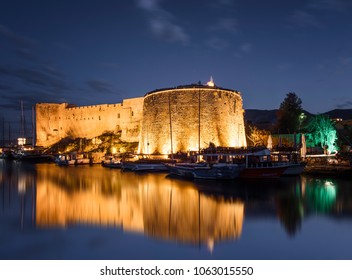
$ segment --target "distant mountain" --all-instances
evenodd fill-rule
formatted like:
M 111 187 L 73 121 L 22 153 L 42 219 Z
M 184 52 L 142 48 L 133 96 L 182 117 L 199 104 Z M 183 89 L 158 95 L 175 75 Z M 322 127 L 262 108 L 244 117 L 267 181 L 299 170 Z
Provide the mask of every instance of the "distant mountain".
M 344 120 L 352 120 L 352 109 L 334 109 L 336 110 L 332 110 L 325 113 L 324 114 L 329 116 L 330 118 L 334 119 L 338 118 L 342 118 Z
M 245 120 L 250 123 L 257 124 L 265 124 L 276 123 L 276 118 L 277 118 L 276 114 L 278 110 L 277 109 L 271 110 L 250 109 L 246 109 L 245 112 Z M 328 115 L 331 119 L 337 118 L 341 118 L 344 120 L 352 120 L 352 109 L 337 109 L 326 112 L 321 114 Z M 308 116 L 312 116 L 315 114 L 312 114 L 306 111 L 303 112 Z
M 271 110 L 248 109 L 247 110 L 246 108 L 244 117 L 246 121 L 246 122 L 256 124 L 272 124 L 276 122 L 276 114 L 278 110 L 277 109 Z

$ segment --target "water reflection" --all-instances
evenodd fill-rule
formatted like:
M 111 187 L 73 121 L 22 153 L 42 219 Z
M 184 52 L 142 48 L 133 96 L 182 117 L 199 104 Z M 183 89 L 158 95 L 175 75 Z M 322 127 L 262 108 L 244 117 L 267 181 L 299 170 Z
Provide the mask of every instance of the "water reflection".
M 243 226 L 247 220 L 271 217 L 279 220 L 288 235 L 293 236 L 300 232 L 303 220 L 312 215 L 323 215 L 331 218 L 340 217 L 351 218 L 352 203 L 349 182 L 336 179 L 327 179 L 308 177 L 296 177 L 270 181 L 237 181 L 233 182 L 187 181 L 169 177 L 164 174 L 145 174 L 125 173 L 118 170 L 111 170 L 100 167 L 72 167 L 64 168 L 49 164 L 33 165 L 0 161 L 0 179 L 2 211 L 0 223 L 6 217 L 16 215 L 19 219 L 20 229 L 26 226 L 43 229 L 66 228 L 72 225 L 86 225 L 104 228 L 111 227 L 122 228 L 124 232 L 138 232 L 157 239 L 168 240 L 175 242 L 206 246 L 212 251 L 214 244 L 227 240 L 237 240 L 243 233 Z
M 70 224 L 81 223 L 104 226 L 120 226 L 126 231 L 141 232 L 152 237 L 175 240 L 187 243 L 207 244 L 210 248 L 215 241 L 223 239 L 235 239 L 241 234 L 243 221 L 244 203 L 239 200 L 227 200 L 223 197 L 211 197 L 200 192 L 192 182 L 182 182 L 165 179 L 165 174 L 148 174 L 140 175 L 132 173 L 126 173 L 115 170 L 104 170 L 100 168 L 68 168 L 58 170 L 44 165 L 37 165 L 36 225 L 41 227 L 56 226 L 64 227 Z

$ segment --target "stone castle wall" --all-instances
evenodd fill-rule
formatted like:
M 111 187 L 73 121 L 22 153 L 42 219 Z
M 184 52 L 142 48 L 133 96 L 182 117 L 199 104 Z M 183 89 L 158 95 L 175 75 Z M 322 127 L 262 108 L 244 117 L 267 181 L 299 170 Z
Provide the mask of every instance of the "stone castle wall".
M 210 143 L 220 146 L 241 147 L 246 145 L 242 98 L 239 92 L 213 87 L 203 86 L 194 86 L 182 87 L 151 92 L 145 96 L 144 101 L 141 137 L 139 147 L 139 153 L 155 153 L 166 154 L 179 152 L 198 151 L 200 142 L 200 149 L 208 147 Z
M 143 103 L 143 97 L 138 98 L 126 99 L 121 103 L 113 104 L 104 104 L 100 105 L 76 107 L 65 103 L 60 104 L 46 103 L 42 103 L 36 104 L 36 144 L 39 146 L 48 146 L 55 143 L 61 139 L 67 137 L 80 138 L 92 138 L 98 136 L 107 131 L 117 132 L 121 131 L 121 140 L 129 142 L 139 142 L 140 125 L 142 117 Z
M 246 146 L 243 104 L 241 94 L 236 91 L 209 86 L 197 85 L 192 85 L 169 89 L 159 90 L 148 93 L 143 97 L 126 99 L 121 103 L 77 107 L 68 104 L 42 103 L 36 104 L 36 145 L 41 146 L 49 146 L 66 137 L 79 138 L 93 138 L 102 134 L 107 131 L 121 132 L 121 140 L 128 142 L 139 142 L 139 153 L 152 154 L 150 153 L 167 154 L 181 152 L 196 151 L 200 148 L 207 148 L 211 142 L 216 146 L 237 147 Z

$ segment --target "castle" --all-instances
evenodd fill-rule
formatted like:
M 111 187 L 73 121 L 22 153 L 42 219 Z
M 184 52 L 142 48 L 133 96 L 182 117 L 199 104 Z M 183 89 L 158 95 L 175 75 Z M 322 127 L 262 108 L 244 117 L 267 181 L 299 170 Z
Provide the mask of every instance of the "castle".
M 195 84 L 151 91 L 143 97 L 124 99 L 122 103 L 76 107 L 67 103 L 36 103 L 36 142 L 38 146 L 49 146 L 66 137 L 79 138 L 94 138 L 108 131 L 116 133 L 121 132 L 121 141 L 132 142 L 139 142 L 138 152 L 146 154 L 166 154 L 193 151 L 208 147 L 210 143 L 217 146 L 240 147 L 246 146 L 246 140 L 244 126 L 244 114 L 242 98 L 239 92 L 215 86 L 211 81 L 207 85 Z

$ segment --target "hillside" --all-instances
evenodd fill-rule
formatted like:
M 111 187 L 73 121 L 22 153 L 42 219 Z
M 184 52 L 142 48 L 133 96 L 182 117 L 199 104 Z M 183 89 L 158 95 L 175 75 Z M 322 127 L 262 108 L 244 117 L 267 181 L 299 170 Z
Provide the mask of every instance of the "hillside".
M 268 125 L 273 124 L 276 122 L 276 114 L 278 110 L 277 109 L 271 110 L 250 109 L 246 109 L 245 112 L 245 120 L 246 122 L 255 124 L 260 126 L 264 126 Z M 331 118 L 341 118 L 344 120 L 352 120 L 352 109 L 337 109 L 323 113 L 324 115 L 328 115 Z M 304 113 L 309 116 L 314 115 L 306 111 L 304 111 Z
M 325 113 L 323 113 L 327 115 L 331 118 L 334 119 L 338 118 L 342 118 L 344 120 L 352 120 L 352 109 L 334 109 L 336 110 L 332 110 Z

